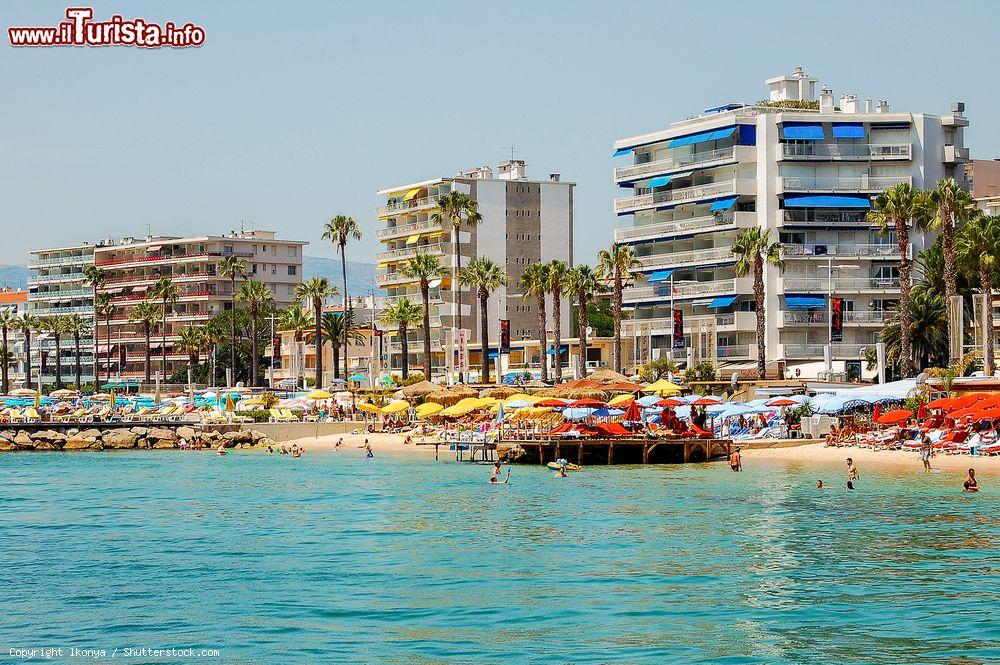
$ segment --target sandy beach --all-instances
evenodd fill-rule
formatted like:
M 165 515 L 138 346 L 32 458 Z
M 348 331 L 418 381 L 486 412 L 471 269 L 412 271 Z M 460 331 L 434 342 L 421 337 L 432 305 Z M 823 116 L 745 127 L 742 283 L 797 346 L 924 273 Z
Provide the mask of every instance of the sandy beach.
M 825 466 L 844 466 L 846 458 L 851 457 L 859 467 L 891 467 L 897 470 L 911 470 L 917 473 L 923 473 L 923 468 L 918 454 L 911 452 L 862 449 L 851 447 L 826 447 L 821 442 L 799 446 L 781 447 L 762 449 L 743 449 L 742 454 L 745 462 L 750 463 L 756 460 L 771 460 L 808 463 Z M 956 455 L 945 455 L 940 453 L 931 458 L 931 468 L 963 474 L 971 467 L 986 475 L 1000 475 L 1000 457 Z
M 355 449 L 363 447 L 366 438 L 376 453 L 380 451 L 415 451 L 423 453 L 429 453 L 433 458 L 434 446 L 416 445 L 414 443 L 440 441 L 434 437 L 413 437 L 413 443 L 406 443 L 406 435 L 393 434 L 377 432 L 376 433 L 331 435 L 316 437 L 308 437 L 284 442 L 278 445 L 290 446 L 294 444 L 308 451 L 331 451 L 336 449 L 337 441 L 343 439 L 344 449 Z

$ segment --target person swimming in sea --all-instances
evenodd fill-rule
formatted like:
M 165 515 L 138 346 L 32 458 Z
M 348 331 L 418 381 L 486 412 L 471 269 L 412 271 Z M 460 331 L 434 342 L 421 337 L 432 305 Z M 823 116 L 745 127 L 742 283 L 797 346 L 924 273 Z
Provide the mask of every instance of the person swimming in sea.
M 499 476 L 502 470 L 501 464 L 499 461 L 495 461 L 493 465 L 492 471 L 492 475 Z
M 852 480 L 848 480 L 844 488 L 844 489 L 849 490 L 854 490 L 855 488 Z
M 969 468 L 967 478 L 963 483 L 963 491 L 969 493 L 974 493 L 979 491 L 979 487 L 974 468 Z
M 825 487 L 823 482 L 821 479 L 816 481 L 816 488 L 819 489 L 825 489 Z
M 554 477 L 559 478 L 564 478 L 568 477 L 567 469 L 566 466 L 561 466 L 558 470 L 554 475 Z
M 224 445 L 220 443 L 220 444 L 217 449 L 217 454 L 220 455 L 227 455 L 228 451 L 226 450 Z
M 498 478 L 498 474 L 492 474 L 490 480 L 490 484 L 509 484 L 511 470 L 509 468 L 506 475 L 505 480 L 501 483 Z

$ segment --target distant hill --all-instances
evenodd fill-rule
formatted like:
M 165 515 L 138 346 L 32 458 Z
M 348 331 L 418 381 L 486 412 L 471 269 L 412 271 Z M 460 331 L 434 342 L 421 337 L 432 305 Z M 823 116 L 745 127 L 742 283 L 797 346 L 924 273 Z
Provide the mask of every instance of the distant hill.
M 367 294 L 371 290 L 377 290 L 375 283 L 376 265 L 368 263 L 347 261 L 347 269 L 348 289 L 352 296 L 359 296 Z M 341 265 L 339 259 L 304 256 L 303 273 L 303 280 L 318 276 L 327 277 L 331 283 L 339 288 L 342 282 Z
M 0 287 L 7 286 L 19 290 L 27 288 L 27 278 L 29 274 L 28 268 L 23 265 L 0 265 Z
M 353 294 L 362 295 L 367 294 L 369 290 L 375 288 L 375 264 L 348 261 L 347 265 L 348 275 L 348 289 Z M 341 268 L 339 260 L 327 258 L 304 256 L 303 278 L 308 279 L 312 277 L 321 276 L 327 277 L 335 285 L 341 285 Z M 16 289 L 27 289 L 27 278 L 30 272 L 25 265 L 0 265 L 0 287 L 9 286 Z

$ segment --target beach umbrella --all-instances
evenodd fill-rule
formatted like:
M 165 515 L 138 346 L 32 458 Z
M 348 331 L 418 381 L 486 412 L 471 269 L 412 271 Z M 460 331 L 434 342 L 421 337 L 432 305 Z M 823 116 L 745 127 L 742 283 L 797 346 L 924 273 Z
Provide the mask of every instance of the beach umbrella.
M 926 405 L 924 402 L 920 402 L 917 413 L 917 419 L 922 421 L 925 417 L 926 419 L 927 411 Z
M 697 399 L 690 403 L 691 405 L 696 406 L 708 406 L 721 404 L 723 401 L 715 397 L 709 396 L 704 396 Z
M 507 397 L 504 402 L 508 407 L 513 402 L 526 402 L 530 404 L 533 404 L 541 400 L 539 397 L 523 393 L 516 393 Z
M 311 400 L 322 400 L 331 399 L 335 396 L 333 394 L 327 391 L 323 390 L 314 390 L 307 395 L 307 398 Z
M 503 403 L 497 404 L 496 422 L 501 422 L 504 420 L 504 416 Z
M 433 402 L 425 402 L 415 408 L 416 418 L 423 419 L 438 413 L 444 409 L 443 405 Z
M 595 409 L 591 408 L 568 407 L 562 411 L 564 418 L 572 420 L 583 419 L 589 417 L 594 413 Z
M 635 400 L 638 404 L 644 407 L 651 407 L 661 400 L 659 396 L 653 395 L 647 395 Z
M 635 399 L 633 395 L 629 394 L 624 394 L 613 397 L 608 403 L 611 406 L 622 406 L 626 405 Z
M 516 409 L 532 406 L 533 402 L 532 401 L 522 400 L 508 400 L 503 403 L 503 405 L 509 408 Z
M 232 394 L 227 394 L 225 402 L 225 411 L 234 411 L 236 403 L 234 399 Z
M 568 406 L 578 408 L 584 408 L 599 409 L 607 406 L 607 404 L 599 400 L 591 399 L 580 399 L 570 403 Z
M 881 416 L 881 406 L 880 404 L 876 404 L 876 406 L 874 410 L 872 418 L 873 418 L 873 421 L 878 422 L 878 421 Z
M 355 408 L 360 411 L 368 413 L 378 413 L 380 408 L 372 404 L 363 402 L 355 404 Z
M 632 402 L 629 404 L 623 415 L 625 421 L 642 421 L 642 413 L 636 400 Z
M 681 388 L 675 384 L 665 379 L 662 378 L 657 381 L 643 388 L 642 387 L 642 392 L 650 393 L 655 395 L 664 396 L 678 394 L 681 392 Z
M 799 404 L 796 401 L 785 397 L 778 398 L 767 401 L 766 406 L 772 407 L 776 407 L 780 408 L 784 407 L 795 406 Z
M 567 406 L 567 401 L 562 399 L 554 398 L 545 398 L 535 403 L 535 406 L 544 407 L 559 408 Z
M 410 403 L 404 400 L 392 401 L 385 407 L 381 409 L 381 413 L 386 414 L 392 414 L 404 411 L 410 408 Z
M 10 391 L 10 396 L 17 397 L 27 397 L 32 398 L 36 396 L 38 392 L 32 389 L 26 388 L 17 388 Z
M 947 410 L 952 406 L 953 400 L 947 397 L 942 397 L 931 401 L 932 402 L 927 403 L 926 408 L 933 410 Z
M 593 411 L 592 416 L 595 417 L 616 417 L 624 415 L 626 412 L 620 409 L 610 408 L 601 408 Z
M 972 405 L 986 397 L 985 393 L 971 393 L 953 399 L 950 406 L 954 410 L 963 409 Z
M 350 381 L 355 381 L 357 382 L 364 381 L 368 378 L 365 375 L 361 374 L 355 374 L 348 377 L 349 382 Z
M 653 406 L 662 407 L 672 407 L 683 406 L 687 404 L 685 401 L 674 398 L 666 398 L 658 401 L 653 404 Z
M 50 392 L 50 397 L 57 399 L 60 399 L 76 397 L 78 395 L 77 391 L 68 389 L 61 389 Z
M 614 392 L 623 392 L 632 393 L 641 391 L 644 386 L 628 381 L 619 381 L 601 385 L 602 390 Z
M 875 418 L 876 423 L 882 425 L 890 425 L 900 423 L 912 418 L 914 414 L 913 411 L 905 409 L 899 409 L 890 411 Z

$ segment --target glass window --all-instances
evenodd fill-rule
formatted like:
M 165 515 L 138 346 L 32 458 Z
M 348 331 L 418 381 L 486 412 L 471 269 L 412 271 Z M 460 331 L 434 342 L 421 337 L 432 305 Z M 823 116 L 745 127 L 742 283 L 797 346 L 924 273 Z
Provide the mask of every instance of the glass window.
M 288 269 L 288 275 L 291 276 L 295 276 L 297 273 L 297 266 L 291 265 L 287 267 Z

